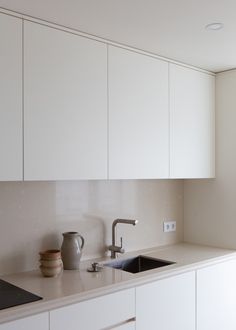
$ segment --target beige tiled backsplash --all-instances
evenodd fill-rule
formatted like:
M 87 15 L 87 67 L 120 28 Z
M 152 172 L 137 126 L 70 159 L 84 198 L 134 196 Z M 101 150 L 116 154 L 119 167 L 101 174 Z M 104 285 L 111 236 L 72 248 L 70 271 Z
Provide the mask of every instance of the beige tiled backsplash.
M 138 226 L 117 225 L 117 240 L 122 235 L 124 248 L 128 251 L 180 242 L 183 238 L 183 180 L 118 180 L 116 181 L 82 181 L 60 182 L 0 182 L 0 274 L 30 270 L 38 267 L 38 252 L 43 249 L 60 248 L 62 241 L 62 231 L 79 231 L 85 237 L 85 245 L 83 253 L 83 259 L 104 255 L 107 245 L 111 244 L 111 229 L 112 221 L 116 218 L 124 218 L 139 219 Z M 163 219 L 177 220 L 177 231 L 173 233 L 163 233 Z

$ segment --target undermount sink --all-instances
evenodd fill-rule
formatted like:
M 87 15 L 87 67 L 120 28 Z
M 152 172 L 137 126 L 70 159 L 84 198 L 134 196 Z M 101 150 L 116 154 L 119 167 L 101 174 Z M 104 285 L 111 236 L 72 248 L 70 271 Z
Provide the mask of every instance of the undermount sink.
M 119 260 L 115 260 L 111 262 L 105 264 L 105 267 L 106 266 L 132 273 L 137 273 L 149 270 L 174 264 L 174 262 L 143 256 L 141 255 L 136 257 L 127 259 Z

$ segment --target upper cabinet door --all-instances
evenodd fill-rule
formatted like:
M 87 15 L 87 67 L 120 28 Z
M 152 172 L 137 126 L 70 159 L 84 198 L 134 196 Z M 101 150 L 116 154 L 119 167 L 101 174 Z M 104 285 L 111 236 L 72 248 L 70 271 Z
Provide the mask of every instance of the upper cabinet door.
M 109 179 L 167 178 L 169 174 L 169 142 L 168 91 L 168 64 L 160 60 L 116 47 L 109 46 L 108 59 L 109 103 Z
M 17 181 L 23 179 L 22 158 L 22 20 L 17 18 L 2 14 L 0 14 L 0 153 L 1 157 L 0 164 L 0 181 Z
M 24 129 L 24 152 L 25 180 L 54 180 L 107 179 L 107 46 L 102 43 L 35 23 L 25 22 L 24 53 L 25 104 L 24 115 L 25 122 Z
M 201 72 L 176 65 L 170 63 L 170 178 L 205 178 L 214 177 L 215 173 L 215 165 L 214 126 L 215 122 L 214 118 L 215 100 L 215 77 Z

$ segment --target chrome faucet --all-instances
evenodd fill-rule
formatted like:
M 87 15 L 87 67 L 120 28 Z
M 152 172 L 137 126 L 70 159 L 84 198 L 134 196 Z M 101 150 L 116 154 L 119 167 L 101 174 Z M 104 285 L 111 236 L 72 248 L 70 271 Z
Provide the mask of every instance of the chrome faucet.
M 119 223 L 135 225 L 138 223 L 138 220 L 121 219 L 117 219 L 113 221 L 112 228 L 112 245 L 109 246 L 108 249 L 109 250 L 111 251 L 111 258 L 115 258 L 118 256 L 115 254 L 120 253 L 124 253 L 125 251 L 123 248 L 123 241 L 122 237 L 120 238 L 121 246 L 116 246 L 115 241 L 115 229 L 117 224 Z

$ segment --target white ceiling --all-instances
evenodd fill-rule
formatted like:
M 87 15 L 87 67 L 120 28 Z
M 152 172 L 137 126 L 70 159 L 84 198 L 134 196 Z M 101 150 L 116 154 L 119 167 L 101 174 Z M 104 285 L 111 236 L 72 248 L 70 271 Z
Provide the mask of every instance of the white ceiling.
M 114 41 L 135 47 L 202 68 L 216 72 L 236 67 L 236 0 L 0 0 L 0 7 L 12 10 L 73 28 Z M 224 29 L 219 31 L 206 31 L 204 26 L 212 22 L 220 22 L 224 23 Z

